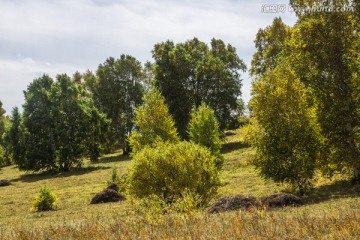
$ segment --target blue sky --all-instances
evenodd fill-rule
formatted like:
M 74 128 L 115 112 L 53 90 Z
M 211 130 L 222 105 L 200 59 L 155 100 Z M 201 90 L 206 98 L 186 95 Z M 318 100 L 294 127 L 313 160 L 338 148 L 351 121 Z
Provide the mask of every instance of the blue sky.
M 82 72 L 88 69 L 95 71 L 98 65 L 103 62 L 109 57 L 118 57 L 122 54 L 130 54 L 142 62 L 152 61 L 151 51 L 155 43 L 162 42 L 170 39 L 177 43 L 196 37 L 200 40 L 208 43 L 212 38 L 219 38 L 235 47 L 240 58 L 244 60 L 248 67 L 255 51 L 254 42 L 255 36 L 259 28 L 264 28 L 272 23 L 273 18 L 280 16 L 286 24 L 293 25 L 296 20 L 294 13 L 287 11 L 283 13 L 262 13 L 261 9 L 264 4 L 284 4 L 288 5 L 288 1 L 281 0 L 275 1 L 264 0 L 260 1 L 224 0 L 212 1 L 201 0 L 197 1 L 181 0 L 86 0 L 0 0 L 0 99 L 9 115 L 13 106 L 21 107 L 24 101 L 23 92 L 32 80 L 46 73 L 53 77 L 59 73 L 66 73 L 71 75 L 76 71 Z M 242 75 L 243 81 L 243 99 L 247 102 L 250 98 L 251 81 L 247 73 Z

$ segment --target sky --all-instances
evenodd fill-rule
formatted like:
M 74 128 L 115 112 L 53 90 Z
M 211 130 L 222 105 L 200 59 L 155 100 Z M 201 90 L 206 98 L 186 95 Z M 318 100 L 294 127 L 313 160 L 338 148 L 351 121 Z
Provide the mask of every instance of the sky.
M 296 22 L 296 16 L 288 9 L 288 1 L 282 0 L 256 0 L 250 1 L 236 0 L 104 0 L 0 0 L 0 99 L 3 103 L 3 108 L 10 114 L 12 108 L 16 106 L 21 107 L 24 102 L 23 92 L 34 79 L 45 74 L 55 77 L 58 73 L 66 73 L 71 76 L 76 71 L 83 72 L 87 70 L 96 71 L 97 67 L 109 57 L 119 58 L 122 53 L 131 55 L 143 63 L 147 61 L 153 61 L 151 52 L 154 44 L 170 40 L 179 43 L 196 37 L 201 41 L 209 43 L 212 38 L 221 39 L 235 47 L 238 55 L 249 68 L 252 56 L 255 52 L 254 39 L 259 29 L 271 25 L 273 19 L 280 16 L 285 23 L 291 26 Z M 250 100 L 251 80 L 246 72 L 243 77 L 242 97 L 246 103 Z M 261 11 L 274 4 L 286 4 L 286 10 L 278 13 L 265 13 Z

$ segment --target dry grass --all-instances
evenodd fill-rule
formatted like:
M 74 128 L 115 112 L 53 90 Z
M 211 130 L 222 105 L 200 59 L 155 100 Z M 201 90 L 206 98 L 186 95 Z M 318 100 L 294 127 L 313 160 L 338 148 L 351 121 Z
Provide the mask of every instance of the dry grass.
M 312 192 L 304 198 L 306 205 L 298 208 L 286 208 L 275 210 L 253 209 L 249 211 L 240 211 L 210 215 L 200 212 L 187 215 L 170 214 L 156 217 L 156 221 L 152 221 L 145 217 L 134 212 L 128 201 L 95 205 L 90 205 L 91 198 L 106 186 L 106 181 L 110 178 L 114 165 L 122 175 L 131 164 L 130 159 L 122 156 L 118 153 L 102 158 L 101 163 L 93 164 L 86 162 L 84 168 L 65 173 L 41 174 L 33 175 L 20 172 L 13 166 L 7 167 L 0 170 L 0 179 L 11 180 L 12 186 L 0 187 L 0 239 L 360 239 L 360 185 L 351 186 L 341 175 L 333 181 L 320 178 Z M 219 191 L 219 196 L 241 194 L 260 197 L 283 190 L 283 187 L 260 178 L 251 164 L 251 159 L 255 151 L 243 143 L 241 139 L 236 135 L 228 137 L 223 150 L 225 161 L 224 168 L 221 173 L 222 185 Z M 33 200 L 42 186 L 48 186 L 59 198 L 56 210 L 47 212 L 35 212 L 30 210 Z

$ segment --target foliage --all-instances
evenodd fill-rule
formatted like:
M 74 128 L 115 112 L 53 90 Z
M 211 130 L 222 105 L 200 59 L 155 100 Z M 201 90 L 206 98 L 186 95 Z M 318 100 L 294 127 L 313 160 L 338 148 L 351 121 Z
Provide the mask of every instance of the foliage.
M 2 146 L 0 144 L 0 167 L 3 166 L 7 165 L 6 164 L 5 152 Z
M 13 126 L 10 132 L 10 138 L 13 145 L 13 152 L 14 158 L 20 169 L 35 171 L 53 169 L 60 169 L 67 172 L 72 166 L 81 166 L 83 159 L 86 155 L 90 155 L 91 161 L 96 161 L 100 154 L 100 146 L 102 142 L 101 132 L 106 133 L 108 122 L 103 114 L 100 113 L 94 106 L 91 99 L 84 97 L 77 84 L 68 75 L 62 74 L 57 76 L 56 82 L 46 75 L 40 78 L 36 79 L 30 84 L 25 92 L 25 100 L 23 118 L 23 125 L 16 108 L 13 114 Z
M 323 152 L 323 161 L 321 165 L 324 173 L 331 175 L 335 172 L 352 171 L 354 180 L 360 180 L 360 160 L 359 137 L 360 117 L 359 113 L 360 99 L 360 63 L 359 59 L 360 39 L 358 20 L 354 11 L 334 12 L 298 13 L 299 20 L 295 26 L 293 36 L 288 48 L 288 59 L 302 82 L 312 91 L 317 107 L 317 116 L 326 145 Z M 292 6 L 309 6 L 307 1 L 291 1 Z M 339 1 L 331 3 L 336 7 L 343 7 L 347 1 Z M 322 1 L 314 1 L 314 4 L 325 5 Z
M 186 132 L 190 116 L 191 110 L 194 105 L 198 107 L 203 101 L 215 110 L 215 115 L 219 122 L 220 128 L 223 129 L 231 122 L 233 111 L 238 111 L 243 108 L 242 103 L 239 99 L 241 92 L 240 90 L 241 86 L 240 71 L 245 71 L 246 67 L 242 60 L 239 58 L 234 47 L 229 44 L 227 46 L 222 40 L 214 39 L 211 40 L 211 48 L 196 38 L 174 45 L 173 41 L 168 41 L 154 45 L 153 56 L 155 60 L 154 66 L 155 84 L 159 89 L 165 98 L 166 103 L 169 107 L 170 114 L 174 117 L 175 125 L 179 132 L 181 138 L 187 138 Z
M 256 36 L 255 42 L 255 46 L 257 50 L 252 59 L 251 64 L 250 73 L 253 77 L 257 78 L 265 75 L 266 72 L 274 69 L 277 66 L 276 59 L 284 49 L 286 41 L 291 38 L 291 28 L 283 23 L 280 17 L 274 19 L 272 25 L 267 27 L 263 29 L 260 28 Z
M 215 118 L 214 111 L 203 102 L 193 113 L 192 111 L 191 117 L 188 128 L 188 132 L 190 140 L 199 145 L 207 147 L 210 151 L 216 158 L 216 166 L 220 169 L 224 159 L 223 158 L 220 152 L 221 146 L 219 126 Z
M 2 108 L 3 103 L 0 100 L 0 145 L 4 144 L 3 143 L 3 139 L 2 137 L 5 131 L 5 115 L 6 111 Z
M 143 89 L 141 83 L 143 79 L 143 70 L 140 62 L 133 57 L 128 55 L 121 55 L 119 59 L 109 58 L 102 64 L 100 64 L 96 73 L 97 78 L 92 77 L 88 77 L 86 82 L 88 87 L 93 94 L 95 105 L 99 110 L 106 114 L 106 117 L 111 120 L 111 130 L 108 136 L 108 144 L 112 149 L 121 147 L 126 154 L 130 151 L 128 144 L 128 137 L 133 129 L 134 109 L 142 103 Z
M 144 96 L 143 103 L 140 107 L 136 109 L 135 114 L 134 125 L 136 126 L 136 130 L 132 132 L 132 133 L 129 139 L 130 146 L 131 146 L 134 153 L 140 150 L 146 146 L 151 146 L 159 141 L 167 142 L 171 142 L 175 143 L 179 141 L 176 130 L 174 126 L 174 122 L 172 118 L 169 113 L 163 97 L 159 91 L 154 88 Z
M 116 167 L 113 167 L 112 169 L 112 173 L 110 178 L 111 179 L 107 180 L 107 184 L 109 185 L 114 183 L 115 184 L 119 184 L 121 178 L 120 177 L 118 171 Z
M 22 136 L 22 120 L 21 115 L 18 108 L 14 107 L 12 111 L 10 120 L 11 126 L 6 132 L 5 137 L 9 146 L 9 153 L 10 151 L 12 156 L 13 161 L 17 164 L 21 164 L 21 162 L 24 156 L 24 148 Z
M 319 139 L 316 133 L 316 126 L 313 112 L 308 106 L 306 101 L 307 97 L 305 87 L 299 80 L 291 69 L 284 63 L 279 66 L 267 76 L 253 83 L 253 92 L 252 105 L 255 119 L 259 127 L 255 133 L 255 145 L 257 149 L 257 156 L 254 163 L 264 177 L 272 179 L 277 182 L 287 182 L 296 187 L 300 193 L 304 193 L 311 184 L 311 179 L 314 177 L 317 157 L 317 150 L 319 146 Z
M 54 83 L 53 79 L 46 75 L 34 80 L 31 84 L 29 84 L 26 91 L 24 91 L 25 98 L 25 102 L 23 106 L 23 119 L 24 131 L 22 132 L 23 142 L 26 143 L 24 156 L 17 162 L 20 169 L 38 171 L 42 169 L 47 169 L 56 168 L 56 142 L 52 116 L 51 111 L 52 107 L 51 90 Z
M 198 195 L 200 199 L 198 207 L 204 206 L 215 194 L 219 183 L 218 172 L 215 166 L 215 160 L 207 149 L 201 147 L 195 144 L 187 142 L 181 142 L 176 144 L 166 143 L 159 143 L 155 148 L 146 147 L 134 155 L 134 164 L 130 171 L 129 178 L 129 193 L 136 198 L 144 198 L 155 195 L 168 204 L 173 204 L 178 200 L 184 197 L 185 192 Z
M 40 189 L 39 194 L 33 204 L 33 208 L 38 211 L 46 211 L 53 210 L 55 203 L 58 199 L 56 195 L 48 188 L 46 187 L 44 187 Z

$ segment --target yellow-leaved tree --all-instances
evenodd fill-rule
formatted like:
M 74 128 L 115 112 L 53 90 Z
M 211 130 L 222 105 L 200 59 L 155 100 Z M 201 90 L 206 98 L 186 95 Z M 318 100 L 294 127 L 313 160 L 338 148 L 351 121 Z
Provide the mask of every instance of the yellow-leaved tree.
M 152 146 L 159 141 L 164 142 L 169 142 L 174 143 L 179 142 L 179 138 L 175 127 L 173 119 L 169 113 L 168 109 L 166 105 L 163 97 L 159 91 L 155 88 L 151 90 L 144 96 L 142 105 L 136 109 L 134 123 L 137 130 L 134 130 L 129 138 L 129 142 L 133 153 L 138 152 L 146 146 Z
M 254 162 L 256 167 L 260 170 L 261 175 L 277 182 L 283 182 L 291 184 L 300 194 L 303 194 L 311 184 L 311 180 L 314 176 L 319 145 L 319 132 L 315 117 L 314 110 L 307 104 L 307 93 L 304 84 L 300 82 L 296 75 L 287 64 L 283 62 L 265 76 L 253 83 L 253 88 L 251 106 L 253 110 L 253 115 L 257 124 L 257 130 L 254 137 L 257 150 L 257 155 Z

